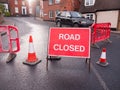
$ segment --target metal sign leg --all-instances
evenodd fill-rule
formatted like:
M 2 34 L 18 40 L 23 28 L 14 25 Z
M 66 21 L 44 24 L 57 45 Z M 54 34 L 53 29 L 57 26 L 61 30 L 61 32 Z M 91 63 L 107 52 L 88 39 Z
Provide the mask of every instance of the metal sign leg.
M 46 62 L 46 69 L 48 72 L 48 55 L 46 58 L 47 61 Z
M 89 67 L 89 71 L 90 73 L 91 62 L 91 58 L 86 58 L 86 64 L 87 62 L 89 66 L 88 69 Z
M 14 53 L 9 53 L 9 55 L 6 61 L 6 63 L 8 63 L 13 60 L 14 60 L 14 59 L 17 55 Z

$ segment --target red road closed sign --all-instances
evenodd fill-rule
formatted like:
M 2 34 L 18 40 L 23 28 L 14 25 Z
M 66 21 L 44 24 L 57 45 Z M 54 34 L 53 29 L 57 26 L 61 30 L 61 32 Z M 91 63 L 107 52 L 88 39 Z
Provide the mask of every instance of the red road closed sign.
M 48 55 L 53 56 L 64 56 L 77 57 L 86 58 L 90 58 L 90 46 L 91 32 L 89 28 L 50 28 L 49 42 L 48 51 Z

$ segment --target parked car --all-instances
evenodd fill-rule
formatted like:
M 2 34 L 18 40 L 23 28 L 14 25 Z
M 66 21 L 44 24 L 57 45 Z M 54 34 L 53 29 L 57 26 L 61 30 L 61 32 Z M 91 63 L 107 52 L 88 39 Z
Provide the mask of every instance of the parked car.
M 92 25 L 94 21 L 95 20 L 93 20 L 83 17 L 81 13 L 74 11 L 62 11 L 58 14 L 57 15 L 55 19 L 56 25 L 58 27 L 62 27 L 62 25 L 69 25 L 73 27 L 88 27 Z

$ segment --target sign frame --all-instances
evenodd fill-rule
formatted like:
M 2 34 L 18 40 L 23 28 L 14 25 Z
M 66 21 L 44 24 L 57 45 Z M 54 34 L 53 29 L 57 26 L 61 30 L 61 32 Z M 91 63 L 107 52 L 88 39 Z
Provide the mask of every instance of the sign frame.
M 52 27 L 51 29 L 50 27 L 49 36 L 48 49 L 48 56 L 58 56 L 67 57 L 71 57 L 84 58 L 90 58 L 90 51 L 91 37 L 91 29 L 89 28 L 64 28 Z M 88 56 L 81 56 L 71 55 L 73 56 L 67 55 L 61 55 L 51 54 L 49 48 L 50 50 L 50 45 L 51 41 L 50 43 L 51 35 L 52 30 L 57 30 L 55 31 L 60 30 L 80 30 L 78 31 L 83 30 L 89 30 L 87 31 L 89 36 L 88 37 Z

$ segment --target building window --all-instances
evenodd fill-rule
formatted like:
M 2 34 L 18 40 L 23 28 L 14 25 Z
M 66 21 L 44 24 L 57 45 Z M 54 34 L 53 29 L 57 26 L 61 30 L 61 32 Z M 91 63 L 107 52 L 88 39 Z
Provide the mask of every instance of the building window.
M 18 3 L 18 0 L 15 0 L 15 5 L 19 4 Z
M 52 5 L 53 4 L 53 0 L 49 0 L 49 5 Z
M 56 17 L 60 12 L 60 10 L 56 10 L 55 15 Z
M 19 11 L 18 7 L 15 7 L 15 13 L 19 13 Z
M 23 0 L 22 3 L 23 6 L 25 6 L 25 1 Z
M 91 6 L 95 4 L 95 0 L 85 0 L 85 6 Z
M 87 14 L 86 17 L 87 18 L 92 20 L 93 18 L 93 14 Z
M 29 11 L 29 13 L 32 14 L 32 8 L 30 6 Z
M 3 4 L 5 7 L 5 12 L 6 12 L 10 11 L 8 9 L 8 4 Z
M 60 3 L 60 0 L 55 0 L 55 3 L 58 4 Z
M 53 18 L 54 16 L 54 11 L 50 10 L 52 11 L 49 11 L 49 18 Z

